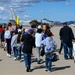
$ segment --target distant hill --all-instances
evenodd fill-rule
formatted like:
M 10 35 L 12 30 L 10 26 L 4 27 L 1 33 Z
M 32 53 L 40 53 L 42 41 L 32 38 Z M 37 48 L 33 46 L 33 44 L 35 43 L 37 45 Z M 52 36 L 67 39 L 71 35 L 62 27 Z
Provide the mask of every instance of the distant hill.
M 68 24 L 75 24 L 75 21 L 67 21 Z
M 64 23 L 59 21 L 54 21 L 54 24 L 57 25 L 62 25 Z M 69 24 L 75 24 L 75 21 L 65 21 Z

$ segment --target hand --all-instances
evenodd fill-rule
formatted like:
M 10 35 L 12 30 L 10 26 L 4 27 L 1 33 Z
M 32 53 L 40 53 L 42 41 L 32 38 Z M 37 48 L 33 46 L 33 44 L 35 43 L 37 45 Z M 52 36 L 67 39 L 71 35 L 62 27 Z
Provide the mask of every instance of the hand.
M 71 40 L 74 42 L 75 42 L 75 40 Z

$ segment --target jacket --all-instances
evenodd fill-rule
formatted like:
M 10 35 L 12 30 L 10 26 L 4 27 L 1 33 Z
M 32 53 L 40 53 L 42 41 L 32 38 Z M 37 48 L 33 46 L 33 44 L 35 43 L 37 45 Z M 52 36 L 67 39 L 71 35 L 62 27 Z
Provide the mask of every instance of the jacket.
M 34 45 L 35 41 L 34 43 L 34 38 L 29 34 L 24 34 L 22 37 L 21 41 L 22 41 L 24 46 L 23 49 L 23 53 L 32 53 L 32 49 Z
M 44 46 L 45 50 L 44 48 L 45 52 L 46 53 L 54 50 L 57 46 L 56 42 L 54 41 L 52 37 L 46 37 L 46 39 L 45 39 L 40 43 L 43 44 L 45 47 Z
M 59 34 L 60 36 L 63 41 L 63 43 L 65 43 L 70 47 L 72 47 L 72 39 L 74 39 L 74 35 L 71 28 L 67 26 L 63 26 L 65 27 L 61 28 Z

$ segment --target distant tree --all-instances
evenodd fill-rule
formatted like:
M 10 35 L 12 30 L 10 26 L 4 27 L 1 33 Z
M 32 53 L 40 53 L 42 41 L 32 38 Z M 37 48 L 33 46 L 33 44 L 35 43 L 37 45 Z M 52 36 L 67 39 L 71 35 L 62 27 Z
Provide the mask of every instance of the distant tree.
M 33 20 L 30 22 L 29 22 L 32 28 L 36 28 L 37 26 L 41 24 L 42 23 L 38 21 L 34 19 L 35 20 Z

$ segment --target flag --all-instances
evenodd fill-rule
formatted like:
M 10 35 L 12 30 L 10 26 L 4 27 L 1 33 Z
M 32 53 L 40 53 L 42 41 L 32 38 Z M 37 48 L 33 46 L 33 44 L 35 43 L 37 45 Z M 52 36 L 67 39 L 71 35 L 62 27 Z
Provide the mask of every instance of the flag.
M 20 21 L 20 19 L 17 15 L 16 17 L 16 24 L 19 25 Z

